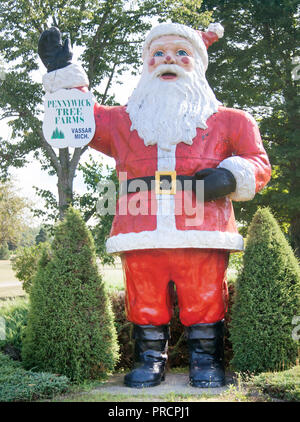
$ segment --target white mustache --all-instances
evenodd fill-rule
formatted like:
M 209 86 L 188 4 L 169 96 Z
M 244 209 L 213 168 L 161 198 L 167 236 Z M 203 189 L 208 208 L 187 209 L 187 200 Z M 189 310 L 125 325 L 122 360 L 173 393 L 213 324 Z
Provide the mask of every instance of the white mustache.
M 154 78 L 159 77 L 163 74 L 166 73 L 173 73 L 180 77 L 182 77 L 186 76 L 186 71 L 182 68 L 179 66 L 175 64 L 162 64 L 156 68 L 153 72 L 151 76 Z

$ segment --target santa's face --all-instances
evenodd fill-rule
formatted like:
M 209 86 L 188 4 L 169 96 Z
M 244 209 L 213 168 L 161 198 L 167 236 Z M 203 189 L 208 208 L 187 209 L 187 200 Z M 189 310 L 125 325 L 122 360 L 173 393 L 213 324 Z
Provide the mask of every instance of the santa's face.
M 139 136 L 143 139 L 146 146 L 158 144 L 161 149 L 170 151 L 172 146 L 182 142 L 191 145 L 197 133 L 197 128 L 207 129 L 206 121 L 213 113 L 217 112 L 219 103 L 215 97 L 205 78 L 205 66 L 202 57 L 194 46 L 188 39 L 176 35 L 165 35 L 152 41 L 144 57 L 144 65 L 140 81 L 128 101 L 126 110 L 129 114 L 132 123 L 131 130 L 137 130 Z
M 148 63 L 148 69 L 149 73 L 153 73 L 159 66 L 164 64 L 167 65 L 174 64 L 182 68 L 184 71 L 189 72 L 193 71 L 195 66 L 194 51 L 192 44 L 187 39 L 174 35 L 167 35 L 155 40 L 151 43 L 149 50 Z M 158 73 L 157 77 L 164 81 L 168 82 L 177 80 L 179 76 L 176 72 L 164 72 L 162 73 Z

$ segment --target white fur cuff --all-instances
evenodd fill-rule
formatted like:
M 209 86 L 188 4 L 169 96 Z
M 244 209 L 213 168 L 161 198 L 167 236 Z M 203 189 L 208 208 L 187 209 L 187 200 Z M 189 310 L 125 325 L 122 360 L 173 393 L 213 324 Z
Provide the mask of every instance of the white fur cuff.
M 227 169 L 232 173 L 236 180 L 236 191 L 227 196 L 231 199 L 235 201 L 245 201 L 253 199 L 255 195 L 256 191 L 256 187 L 255 170 L 253 165 L 247 160 L 238 156 L 234 156 L 224 160 L 220 163 L 218 167 Z
M 75 87 L 87 86 L 89 85 L 88 76 L 80 64 L 74 63 L 60 69 L 47 73 L 43 77 L 43 85 L 46 92 L 52 93 L 60 89 L 77 88 Z
M 207 29 L 207 31 L 210 31 L 216 33 L 219 38 L 222 38 L 224 34 L 224 27 L 219 23 L 210 23 Z

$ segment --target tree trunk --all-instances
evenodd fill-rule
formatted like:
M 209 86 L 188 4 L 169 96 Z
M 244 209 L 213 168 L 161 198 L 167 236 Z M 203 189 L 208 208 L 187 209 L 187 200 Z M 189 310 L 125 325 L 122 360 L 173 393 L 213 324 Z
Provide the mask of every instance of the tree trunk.
M 66 211 L 68 207 L 72 204 L 73 200 L 73 182 L 75 175 L 76 169 L 78 165 L 80 158 L 87 149 L 88 147 L 87 145 L 82 148 L 75 148 L 72 159 L 69 153 L 69 148 L 63 148 L 59 150 L 59 164 L 57 167 L 57 171 L 58 181 L 57 185 L 58 189 L 59 207 L 59 216 L 60 220 L 63 220 Z
M 67 172 L 63 172 L 63 174 L 62 175 L 58 177 L 58 181 L 57 185 L 58 189 L 59 205 L 59 217 L 61 221 L 64 217 L 65 213 L 70 204 L 72 204 L 73 196 L 73 180 L 69 180 L 68 174 L 64 174 Z
M 70 204 L 72 204 L 73 196 L 73 179 L 74 175 L 70 174 L 70 167 L 69 152 L 68 148 L 64 148 L 59 150 L 60 171 L 58 173 L 58 181 L 57 185 L 58 189 L 59 213 L 60 221 L 64 218 L 65 213 Z

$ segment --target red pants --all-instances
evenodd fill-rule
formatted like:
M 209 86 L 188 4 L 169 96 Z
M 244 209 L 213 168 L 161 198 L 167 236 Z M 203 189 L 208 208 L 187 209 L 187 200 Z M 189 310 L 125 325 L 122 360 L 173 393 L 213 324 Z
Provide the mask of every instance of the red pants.
M 126 311 L 128 320 L 139 325 L 159 325 L 168 324 L 172 316 L 173 303 L 170 291 L 170 281 L 174 282 L 176 286 L 181 323 L 186 326 L 201 323 L 212 323 L 223 319 L 227 308 L 228 294 L 226 280 L 226 272 L 229 255 L 228 251 L 209 249 L 188 249 L 160 249 L 132 251 L 122 254 L 122 260 L 126 291 Z

